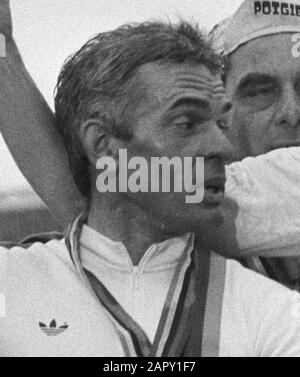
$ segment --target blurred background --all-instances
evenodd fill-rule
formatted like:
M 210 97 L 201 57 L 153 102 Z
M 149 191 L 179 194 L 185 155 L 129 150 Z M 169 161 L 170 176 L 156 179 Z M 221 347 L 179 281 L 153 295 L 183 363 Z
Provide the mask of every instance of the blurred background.
M 71 54 L 77 50 L 91 37 L 100 32 L 110 30 L 128 22 L 139 22 L 151 19 L 175 21 L 181 19 L 199 23 L 200 27 L 208 31 L 221 20 L 232 14 L 242 2 L 241 0 L 117 0 L 11 0 L 15 38 L 27 68 L 51 107 L 53 108 L 53 92 L 60 69 L 65 59 Z M 28 234 L 53 230 L 60 230 L 54 219 L 51 219 L 46 207 L 33 191 L 17 167 L 0 134 L 0 240 L 19 241 Z

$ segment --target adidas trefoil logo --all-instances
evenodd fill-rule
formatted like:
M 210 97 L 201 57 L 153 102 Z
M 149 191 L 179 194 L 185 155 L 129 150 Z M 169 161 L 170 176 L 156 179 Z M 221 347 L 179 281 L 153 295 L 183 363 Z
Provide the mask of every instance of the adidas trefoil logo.
M 63 326 L 57 327 L 57 324 L 55 320 L 52 320 L 52 321 L 49 326 L 49 327 L 45 324 L 40 322 L 39 325 L 40 328 L 43 333 L 50 337 L 55 337 L 65 332 L 69 327 L 66 323 Z

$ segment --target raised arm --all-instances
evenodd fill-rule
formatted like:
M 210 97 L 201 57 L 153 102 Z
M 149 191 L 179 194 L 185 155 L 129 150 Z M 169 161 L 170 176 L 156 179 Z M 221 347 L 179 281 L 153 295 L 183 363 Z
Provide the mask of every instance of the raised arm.
M 68 159 L 64 148 L 55 128 L 55 117 L 27 71 L 13 38 L 11 17 L 9 0 L 0 0 L 0 31 L 6 38 L 6 57 L 0 57 L 0 130 L 18 166 L 33 188 L 49 208 L 52 215 L 61 225 L 65 225 L 82 209 L 83 203 L 74 183 L 68 167 Z

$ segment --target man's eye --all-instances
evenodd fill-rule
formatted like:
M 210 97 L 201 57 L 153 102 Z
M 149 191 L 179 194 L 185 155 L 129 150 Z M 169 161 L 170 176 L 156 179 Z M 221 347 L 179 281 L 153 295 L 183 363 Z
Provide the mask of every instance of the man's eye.
M 239 97 L 240 101 L 240 104 L 256 111 L 260 111 L 265 109 L 272 105 L 276 101 L 277 92 L 276 88 L 272 85 L 264 85 L 260 86 L 254 86 L 250 88 L 246 88 L 241 92 Z
M 189 118 L 187 117 L 180 117 L 174 121 L 174 125 L 182 130 L 192 130 L 194 128 L 195 122 Z
M 264 87 L 262 88 L 257 88 L 249 89 L 249 90 L 245 92 L 245 96 L 247 96 L 251 98 L 260 97 L 258 96 L 264 97 L 272 94 L 273 90 L 272 88 L 268 87 Z

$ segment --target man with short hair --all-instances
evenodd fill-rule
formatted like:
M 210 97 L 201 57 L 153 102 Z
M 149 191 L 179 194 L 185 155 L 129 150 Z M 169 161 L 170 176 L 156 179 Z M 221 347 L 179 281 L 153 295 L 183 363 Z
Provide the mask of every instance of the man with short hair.
M 61 139 L 55 128 L 55 118 L 25 67 L 13 38 L 9 4 L 9 0 L 1 0 L 0 6 L 0 82 L 2 90 L 0 94 L 0 109 L 1 115 L 0 130 L 12 154 L 23 174 L 47 206 L 55 221 L 64 227 L 84 208 L 84 200 L 73 180 L 69 167 L 67 155 Z M 276 150 L 266 155 L 246 159 L 229 165 L 226 172 L 227 180 L 226 190 L 238 205 L 228 201 L 229 206 L 225 205 L 226 211 L 233 217 L 237 216 L 234 227 L 229 220 L 220 232 L 219 227 L 211 227 L 203 236 L 203 242 L 211 244 L 217 252 L 228 257 L 265 255 L 263 256 L 274 256 L 299 255 L 300 229 L 300 202 L 297 187 L 300 177 L 291 174 L 294 165 L 300 161 L 300 152 L 291 148 L 286 150 Z M 294 188 L 280 195 L 281 189 L 277 186 Z M 266 222 L 265 213 L 269 214 Z M 282 222 L 283 215 L 286 220 Z
M 238 226 L 249 230 L 245 233 L 251 234 L 250 227 L 253 231 L 252 241 L 247 243 L 247 248 L 252 244 L 252 250 L 256 249 L 256 254 L 269 257 L 298 256 L 294 258 L 265 258 L 247 261 L 252 267 L 285 284 L 296 289 L 300 289 L 299 236 L 298 185 L 299 151 L 300 141 L 300 68 L 299 59 L 295 55 L 295 33 L 300 33 L 300 1 L 296 0 L 291 3 L 245 0 L 236 13 L 213 30 L 215 48 L 225 57 L 225 84 L 228 96 L 233 105 L 231 116 L 231 126 L 226 133 L 237 149 L 236 160 L 244 160 L 228 167 L 228 173 L 243 180 L 243 175 L 247 174 L 246 183 L 241 191 L 238 199 L 244 221 Z M 237 198 L 234 185 L 227 188 L 227 195 Z M 248 157 L 256 157 L 257 163 Z M 257 214 L 251 217 L 250 212 Z M 251 209 L 247 216 L 246 211 Z
M 64 239 L 45 243 L 35 242 L 24 253 L 24 247 L 0 248 L 0 290 L 6 299 L 6 311 L 0 321 L 0 356 L 296 356 L 300 355 L 298 308 L 299 296 L 278 284 L 243 268 L 236 262 L 224 259 L 206 249 L 201 240 L 209 225 L 217 226 L 223 223 L 223 197 L 225 182 L 225 164 L 232 156 L 232 148 L 224 134 L 230 105 L 226 99 L 219 72 L 220 60 L 199 30 L 186 23 L 171 25 L 160 23 L 147 23 L 139 25 L 128 25 L 111 32 L 98 35 L 90 41 L 66 63 L 59 78 L 56 95 L 57 128 L 68 150 L 71 167 L 77 185 L 89 204 L 87 210 L 72 223 Z M 149 162 L 152 157 L 205 158 L 204 200 L 200 203 L 188 204 L 184 200 L 188 192 L 130 192 L 100 193 L 96 188 L 98 160 L 111 157 L 117 165 L 109 174 L 121 173 L 118 152 L 126 148 L 129 158 L 142 157 Z M 197 172 L 193 163 L 192 177 L 197 179 Z
M 232 125 L 228 133 L 238 150 L 236 158 L 240 160 L 247 157 L 261 155 L 276 149 L 300 146 L 300 91 L 299 87 L 300 73 L 299 59 L 293 54 L 295 43 L 293 36 L 300 31 L 300 1 L 296 0 L 291 3 L 246 0 L 232 17 L 224 21 L 223 25 L 214 30 L 215 45 L 218 51 L 226 57 L 225 82 L 228 95 L 233 104 L 232 117 Z

